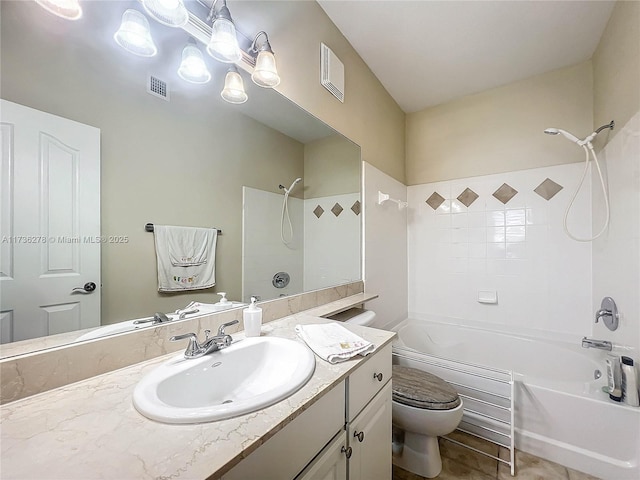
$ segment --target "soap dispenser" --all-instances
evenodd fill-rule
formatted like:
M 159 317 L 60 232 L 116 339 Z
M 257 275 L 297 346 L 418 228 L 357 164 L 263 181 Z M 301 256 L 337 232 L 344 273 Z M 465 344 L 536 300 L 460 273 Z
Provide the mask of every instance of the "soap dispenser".
M 218 295 L 221 296 L 220 301 L 219 299 L 218 305 L 222 306 L 226 306 L 230 304 L 231 303 L 226 297 L 226 292 L 218 292 Z
M 262 309 L 256 306 L 256 301 L 257 301 L 256 297 L 251 297 L 251 303 L 249 307 L 243 310 L 243 318 L 245 334 L 246 337 L 251 337 L 260 336 L 261 331 L 262 317 Z

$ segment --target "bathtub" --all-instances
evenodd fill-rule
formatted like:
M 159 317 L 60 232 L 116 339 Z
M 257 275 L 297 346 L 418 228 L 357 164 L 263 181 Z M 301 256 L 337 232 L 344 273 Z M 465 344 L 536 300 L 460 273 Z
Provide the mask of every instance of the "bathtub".
M 640 409 L 612 403 L 602 389 L 606 384 L 605 352 L 581 348 L 579 339 L 571 343 L 497 332 L 475 327 L 451 323 L 441 320 L 419 320 L 407 319 L 393 328 L 398 334 L 396 345 L 404 349 L 467 364 L 480 365 L 488 368 L 513 372 L 514 423 L 516 448 L 604 479 L 621 480 L 636 480 L 640 478 Z M 595 370 L 602 372 L 602 378 L 594 379 Z

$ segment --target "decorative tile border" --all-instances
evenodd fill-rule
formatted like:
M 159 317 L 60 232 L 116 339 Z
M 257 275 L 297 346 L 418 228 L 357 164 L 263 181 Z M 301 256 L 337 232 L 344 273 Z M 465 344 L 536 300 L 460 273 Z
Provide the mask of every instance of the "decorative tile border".
M 533 191 L 539 195 L 547 201 L 554 197 L 563 187 L 552 180 L 547 178 L 539 185 Z
M 479 198 L 479 195 L 475 192 L 469 188 L 466 188 L 457 198 L 457 200 L 461 202 L 464 206 L 468 207 Z
M 519 192 L 506 183 L 503 183 L 493 194 L 494 197 L 504 204 L 506 204 Z
M 442 204 L 445 200 L 446 199 L 436 192 L 434 192 L 426 201 L 426 202 L 433 210 L 437 210 Z
M 242 330 L 242 307 L 205 316 L 174 322 L 168 324 L 58 347 L 0 360 L 0 403 L 7 403 L 157 357 L 184 349 L 186 345 L 167 340 L 172 336 L 192 332 L 200 333 L 207 329 L 215 332 L 221 324 L 239 319 L 238 324 L 225 330 L 231 334 Z M 364 282 L 358 281 L 342 285 L 263 302 L 259 304 L 263 311 L 264 323 L 364 292 Z
M 549 202 L 555 195 L 565 188 L 547 177 L 543 182 L 538 185 L 533 191 Z M 505 182 L 492 195 L 505 205 L 519 192 Z M 479 195 L 471 189 L 467 187 L 456 198 L 461 204 L 468 208 L 479 198 Z M 425 201 L 433 210 L 437 210 L 446 200 L 443 196 L 436 191 L 431 194 Z

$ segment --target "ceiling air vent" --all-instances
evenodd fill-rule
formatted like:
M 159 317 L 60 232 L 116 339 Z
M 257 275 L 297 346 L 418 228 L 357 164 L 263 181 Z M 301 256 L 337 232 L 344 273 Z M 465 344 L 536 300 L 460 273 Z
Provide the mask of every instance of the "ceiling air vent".
M 344 65 L 334 53 L 323 43 L 321 43 L 321 84 L 340 101 L 344 103 Z
M 147 85 L 147 92 L 166 101 L 169 101 L 169 93 L 168 84 L 164 81 L 152 75 L 149 75 Z

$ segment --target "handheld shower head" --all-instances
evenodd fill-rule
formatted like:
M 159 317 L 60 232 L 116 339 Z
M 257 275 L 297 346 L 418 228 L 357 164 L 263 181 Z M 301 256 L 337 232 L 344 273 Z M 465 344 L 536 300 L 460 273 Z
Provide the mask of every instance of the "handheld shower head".
M 292 191 L 296 184 L 302 181 L 302 178 L 296 178 L 292 183 L 288 190 L 289 192 Z
M 296 178 L 288 189 L 281 184 L 279 185 L 279 189 L 284 190 L 285 194 L 289 194 L 295 186 L 298 183 L 302 181 L 302 178 Z
M 544 130 L 544 133 L 551 135 L 556 135 L 560 134 L 564 136 L 564 137 L 577 144 L 582 145 L 580 140 L 572 134 L 561 129 L 553 128 L 548 128 Z

